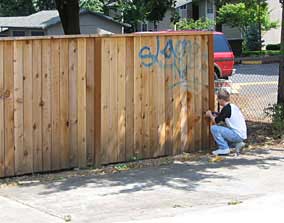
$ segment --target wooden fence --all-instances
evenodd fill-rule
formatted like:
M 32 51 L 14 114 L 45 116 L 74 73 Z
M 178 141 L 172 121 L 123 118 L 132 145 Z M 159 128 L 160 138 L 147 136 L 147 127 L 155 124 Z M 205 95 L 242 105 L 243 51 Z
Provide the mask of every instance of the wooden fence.
M 97 165 L 176 154 L 198 150 L 209 146 L 209 122 L 204 116 L 204 111 L 214 108 L 213 75 L 213 38 L 211 33 L 198 33 L 180 34 L 144 34 L 117 36 L 83 36 L 4 39 L 0 40 L 0 177 L 19 175 L 23 174 Z

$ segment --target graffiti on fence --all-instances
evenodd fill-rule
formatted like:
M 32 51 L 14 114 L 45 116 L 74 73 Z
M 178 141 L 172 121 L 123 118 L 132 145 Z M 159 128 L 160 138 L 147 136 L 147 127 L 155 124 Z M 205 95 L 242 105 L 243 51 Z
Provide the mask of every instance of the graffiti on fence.
M 163 69 L 170 69 L 173 71 L 174 79 L 179 81 L 172 85 L 172 88 L 179 86 L 188 88 L 188 82 L 187 78 L 189 70 L 193 70 L 194 66 L 194 54 L 199 51 L 201 46 L 198 42 L 190 40 L 186 40 L 186 39 L 174 41 L 173 39 L 168 39 L 165 43 L 163 47 L 161 44 L 160 37 L 156 37 L 156 50 L 148 46 L 143 46 L 139 52 L 139 55 L 138 55 L 142 62 L 142 65 L 147 68 L 151 68 L 155 66 L 158 66 Z M 206 53 L 207 55 L 203 54 L 202 57 L 208 57 L 207 51 Z

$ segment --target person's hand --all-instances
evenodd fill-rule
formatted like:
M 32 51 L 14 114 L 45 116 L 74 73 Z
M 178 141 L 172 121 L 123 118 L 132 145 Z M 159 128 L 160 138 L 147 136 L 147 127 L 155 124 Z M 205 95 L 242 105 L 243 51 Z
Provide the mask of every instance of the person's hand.
M 206 117 L 212 118 L 210 117 L 212 117 L 212 113 L 209 109 L 206 113 Z

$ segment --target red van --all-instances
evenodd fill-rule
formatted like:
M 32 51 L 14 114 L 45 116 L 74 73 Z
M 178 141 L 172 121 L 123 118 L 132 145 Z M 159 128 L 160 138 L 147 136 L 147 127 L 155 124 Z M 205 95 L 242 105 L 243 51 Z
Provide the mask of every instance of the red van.
M 214 71 L 215 79 L 229 79 L 227 78 L 235 73 L 234 64 L 234 55 L 228 42 L 223 33 L 219 32 L 214 32 Z

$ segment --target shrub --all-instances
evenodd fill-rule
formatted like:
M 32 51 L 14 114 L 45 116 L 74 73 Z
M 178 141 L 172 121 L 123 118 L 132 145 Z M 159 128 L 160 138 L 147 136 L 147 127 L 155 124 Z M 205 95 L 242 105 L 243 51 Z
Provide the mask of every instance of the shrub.
M 272 119 L 272 125 L 273 135 L 278 138 L 280 138 L 284 136 L 284 105 L 282 104 L 275 104 L 265 109 L 265 114 Z
M 266 50 L 280 50 L 280 44 L 269 44 L 266 46 Z

